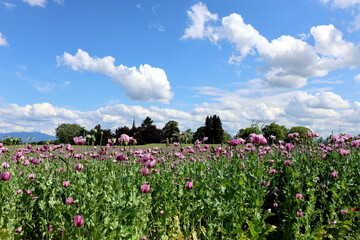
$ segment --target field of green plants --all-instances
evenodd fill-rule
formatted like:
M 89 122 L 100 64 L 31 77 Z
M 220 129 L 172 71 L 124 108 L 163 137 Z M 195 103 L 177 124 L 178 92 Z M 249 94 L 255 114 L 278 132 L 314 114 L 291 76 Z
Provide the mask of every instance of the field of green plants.
M 306 141 L 300 141 L 295 133 L 291 137 L 291 142 L 286 143 L 281 141 L 270 145 L 262 135 L 252 135 L 247 143 L 241 139 L 231 140 L 228 145 L 215 147 L 199 141 L 192 145 L 180 145 L 176 143 L 167 147 L 140 148 L 136 146 L 124 145 L 130 139 L 124 135 L 118 145 L 110 141 L 108 145 L 100 147 L 86 145 L 85 139 L 78 138 L 75 142 L 81 146 L 61 145 L 27 146 L 20 148 L 13 146 L 0 146 L 0 155 L 2 166 L 0 178 L 0 239 L 193 239 L 360 239 L 360 139 L 349 135 L 333 136 L 326 145 L 315 143 L 311 133 Z

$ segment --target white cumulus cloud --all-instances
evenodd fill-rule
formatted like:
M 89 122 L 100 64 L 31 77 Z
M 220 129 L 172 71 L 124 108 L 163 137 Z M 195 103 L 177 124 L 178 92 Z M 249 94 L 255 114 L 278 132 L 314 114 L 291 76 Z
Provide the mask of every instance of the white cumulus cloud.
M 30 6 L 34 6 L 45 7 L 45 6 L 47 2 L 47 0 L 21 0 L 24 2 L 30 5 Z
M 358 47 L 353 43 L 346 41 L 342 38 L 342 33 L 338 30 L 332 25 L 321 25 L 316 27 L 312 27 L 310 31 L 315 40 L 315 48 L 317 52 L 323 55 L 336 58 L 337 62 L 345 66 L 356 66 L 360 65 L 360 51 Z
M 359 117 L 360 111 L 360 102 L 356 101 L 351 104 L 338 95 L 332 92 L 319 92 L 311 94 L 303 91 L 292 91 L 273 93 L 263 92 L 256 98 L 239 94 L 239 89 L 231 92 L 219 92 L 216 97 L 212 91 L 212 102 L 195 105 L 193 109 L 188 112 L 170 108 L 162 108 L 155 106 L 146 107 L 120 104 L 98 108 L 90 111 L 82 111 L 56 106 L 46 102 L 21 106 L 16 104 L 0 104 L 0 132 L 23 131 L 38 131 L 55 135 L 55 128 L 62 123 L 75 123 L 85 127 L 89 130 L 99 123 L 103 129 L 110 129 L 114 132 L 117 127 L 131 126 L 135 117 L 137 127 L 148 115 L 158 128 L 162 128 L 168 121 L 173 120 L 177 121 L 181 130 L 191 129 L 195 132 L 197 128 L 204 125 L 206 116 L 217 114 L 221 119 L 224 130 L 234 135 L 241 128 L 249 127 L 252 121 L 263 121 L 267 124 L 274 122 L 289 128 L 293 126 L 306 126 L 320 133 L 324 136 L 328 136 L 332 130 L 337 130 L 340 124 L 344 132 L 358 134 L 360 127 Z
M 203 3 L 197 3 L 188 12 L 191 23 L 181 38 L 191 38 L 208 39 L 213 42 L 217 43 L 221 40 L 226 40 L 233 45 L 237 53 L 229 58 L 229 62 L 238 64 L 246 57 L 250 55 L 258 55 L 260 60 L 267 64 L 260 70 L 264 72 L 263 81 L 272 87 L 291 88 L 299 88 L 307 85 L 308 78 L 313 77 L 321 77 L 326 75 L 331 71 L 343 67 L 355 67 L 360 65 L 360 50 L 354 43 L 344 40 L 341 32 L 332 25 L 322 25 L 311 28 L 310 33 L 314 40 L 315 46 L 310 45 L 302 37 L 298 38 L 284 35 L 270 41 L 263 36 L 251 25 L 246 23 L 241 15 L 234 13 L 221 19 L 221 24 L 209 20 L 214 20 L 218 19 L 217 15 L 211 13 Z
M 192 128 L 200 123 L 195 122 L 191 114 L 174 109 L 166 108 L 162 108 L 151 106 L 149 108 L 120 104 L 99 108 L 92 111 L 82 111 L 74 110 L 62 107 L 57 107 L 45 102 L 46 103 L 38 103 L 30 105 L 20 106 L 16 104 L 0 105 L 0 132 L 23 131 L 38 131 L 53 135 L 55 135 L 55 128 L 62 123 L 75 123 L 85 127 L 89 130 L 99 123 L 103 128 L 115 131 L 116 128 L 124 126 L 131 126 L 134 118 L 136 119 L 136 124 L 138 127 L 147 116 L 151 117 L 158 128 L 162 128 L 168 121 L 173 120 L 178 121 L 180 126 L 185 129 Z
M 299 104 L 303 104 L 308 107 L 314 108 L 333 109 L 337 109 L 348 108 L 350 105 L 348 101 L 342 99 L 341 96 L 336 94 L 332 92 L 320 92 L 313 95 L 302 92 L 297 94 L 296 99 L 296 100 Z
M 200 2 L 199 3 L 192 6 L 190 11 L 187 11 L 187 14 L 190 19 L 191 23 L 191 26 L 185 30 L 185 35 L 184 33 L 183 39 L 190 38 L 203 38 L 212 34 L 212 32 L 211 28 L 208 28 L 204 25 L 209 21 L 214 21 L 218 19 L 217 15 L 209 12 L 205 4 L 204 4 Z
M 270 107 L 265 104 L 266 103 L 261 102 L 255 106 L 255 108 L 260 118 L 259 119 L 270 121 L 273 121 L 278 119 L 280 114 L 283 114 L 284 112 L 282 108 L 274 107 Z
M 102 58 L 92 57 L 86 52 L 80 49 L 79 49 L 75 55 L 72 55 L 66 52 L 61 56 L 56 57 L 59 65 L 64 65 L 68 66 L 75 71 L 87 71 L 104 74 L 110 77 L 114 83 L 122 87 L 129 98 L 133 100 L 154 102 L 169 103 L 173 96 L 173 92 L 171 92 L 171 88 L 164 69 L 153 67 L 147 64 L 140 65 L 139 68 L 133 67 L 129 67 L 122 65 L 114 66 L 115 58 L 108 56 Z
M 307 78 L 299 76 L 299 75 L 290 74 L 280 68 L 274 68 L 267 72 L 264 77 L 264 81 L 268 83 L 270 86 L 277 87 L 289 88 L 290 89 L 295 88 L 299 88 L 304 86 L 307 85 Z
M 245 87 L 232 91 L 225 91 L 220 89 L 210 88 L 197 88 L 199 94 L 211 97 L 212 102 L 199 105 L 194 108 L 192 115 L 198 117 L 215 114 L 220 116 L 226 130 L 232 133 L 236 132 L 241 128 L 249 127 L 253 120 L 259 121 L 263 121 L 267 124 L 274 122 L 289 128 L 293 126 L 305 126 L 318 132 L 326 137 L 330 134 L 332 130 L 336 130 L 341 124 L 344 132 L 359 133 L 359 130 L 355 127 L 360 127 L 360 123 L 358 120 L 360 105 L 355 103 L 351 103 L 336 93 L 328 91 L 316 91 L 312 93 L 296 90 L 284 91 L 279 89 L 276 91 L 263 91 L 269 89 L 263 86 L 254 84 L 257 80 L 247 81 L 247 85 L 241 84 Z M 252 89 L 252 94 L 246 94 L 248 89 Z M 253 85 L 257 85 L 255 89 Z

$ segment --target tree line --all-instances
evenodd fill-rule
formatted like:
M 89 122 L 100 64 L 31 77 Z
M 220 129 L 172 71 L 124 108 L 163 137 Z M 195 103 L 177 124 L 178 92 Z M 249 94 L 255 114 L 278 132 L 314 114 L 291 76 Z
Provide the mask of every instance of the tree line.
M 55 130 L 59 143 L 74 143 L 72 138 L 79 136 L 83 136 L 87 138 L 88 144 L 101 145 L 106 145 L 109 139 L 117 140 L 122 134 L 126 134 L 136 139 L 138 145 L 153 143 L 165 143 L 169 144 L 175 142 L 186 143 L 190 144 L 198 140 L 202 140 L 206 137 L 207 143 L 216 144 L 226 143 L 235 138 L 241 138 L 248 141 L 250 133 L 262 134 L 268 139 L 270 144 L 275 141 L 288 141 L 288 134 L 295 132 L 299 133 L 298 138 L 305 139 L 308 132 L 312 132 L 310 129 L 302 126 L 296 126 L 289 129 L 282 125 L 274 123 L 266 125 L 262 121 L 255 122 L 253 121 L 250 127 L 240 129 L 236 135 L 232 136 L 223 130 L 221 119 L 216 115 L 205 117 L 205 123 L 194 132 L 190 129 L 181 132 L 177 121 L 172 120 L 166 123 L 162 129 L 158 128 L 150 117 L 146 117 L 142 122 L 140 126 L 135 126 L 135 119 L 131 127 L 125 126 L 119 127 L 113 132 L 109 129 L 103 129 L 99 123 L 93 129 L 89 130 L 77 124 L 62 123 Z
M 167 143 L 169 144 L 174 142 L 187 143 L 191 143 L 198 139 L 202 140 L 204 137 L 208 137 L 208 142 L 217 144 L 231 139 L 231 136 L 223 130 L 220 117 L 215 115 L 211 116 L 206 116 L 205 125 L 198 128 L 196 132 L 192 132 L 190 128 L 182 132 L 180 131 L 178 122 L 173 120 L 167 122 L 163 128 L 161 129 L 154 125 L 153 121 L 150 117 L 146 117 L 142 122 L 140 126 L 136 126 L 134 119 L 132 127 L 125 126 L 119 127 L 113 132 L 109 129 L 103 129 L 99 123 L 93 129 L 89 130 L 77 124 L 64 123 L 59 125 L 55 130 L 59 143 L 73 143 L 73 138 L 79 136 L 87 137 L 88 143 L 96 145 L 106 145 L 109 139 L 118 139 L 122 134 L 126 134 L 136 139 L 138 145 L 141 145 L 151 143 Z

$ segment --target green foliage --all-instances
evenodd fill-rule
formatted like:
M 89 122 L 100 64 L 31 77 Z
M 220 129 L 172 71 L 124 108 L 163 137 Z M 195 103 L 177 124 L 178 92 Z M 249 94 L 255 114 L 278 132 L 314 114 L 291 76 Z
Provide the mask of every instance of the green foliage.
M 170 122 L 166 123 L 162 130 L 164 135 L 164 138 L 168 139 L 171 142 L 178 142 L 180 133 L 180 130 L 178 126 L 178 122 L 176 121 L 168 121 Z
M 130 136 L 134 135 L 132 134 L 131 133 L 131 129 L 129 127 L 125 126 L 124 127 L 120 127 L 115 130 L 115 137 L 118 138 L 123 134 L 126 134 Z
M 207 116 L 205 120 L 205 126 L 202 126 L 198 128 L 193 137 L 193 141 L 200 140 L 202 140 L 204 137 L 208 137 L 207 143 L 217 144 L 223 142 L 224 135 L 224 131 L 222 127 L 222 123 L 219 116 L 214 115 L 212 116 Z
M 243 139 L 249 142 L 249 136 L 251 133 L 260 134 L 261 134 L 261 132 L 257 126 L 252 126 L 254 127 L 251 127 L 240 129 L 237 135 L 238 137 Z
M 202 140 L 205 136 L 206 138 L 206 130 L 205 126 L 200 126 L 202 127 L 199 127 L 196 131 L 193 136 L 193 141 L 200 140 Z
M 157 128 L 154 124 L 153 126 L 153 121 L 150 117 L 146 117 L 139 128 L 138 128 L 136 133 L 135 136 L 136 139 L 138 144 L 143 145 L 141 144 L 156 143 L 160 143 L 164 138 L 164 136 L 162 130 Z
M 141 125 L 142 128 L 145 128 L 151 126 L 153 124 L 153 120 L 149 117 L 146 117 L 143 121 Z
M 97 145 L 104 146 L 107 144 L 108 140 L 114 138 L 115 136 L 110 129 L 102 129 L 100 124 L 97 124 L 93 129 L 88 132 L 87 133 L 88 136 L 91 136 L 88 139 L 89 142 L 87 143 Z
M 191 130 L 192 129 L 187 129 L 187 130 L 180 133 L 179 138 L 179 142 L 181 143 L 188 144 L 192 142 L 192 141 L 194 137 L 195 139 L 194 134 Z
M 82 134 L 84 134 L 84 127 L 79 126 L 81 125 L 75 124 L 64 123 L 62 124 L 61 124 L 55 129 L 56 135 L 60 142 L 65 144 L 69 143 L 73 143 L 73 138 Z
M 11 146 L 14 145 L 19 145 L 23 142 L 22 141 L 20 138 L 14 137 L 7 137 L 9 138 L 1 139 L 3 140 L 1 142 L 5 145 Z
M 228 143 L 232 138 L 232 137 L 228 132 L 224 131 L 223 136 L 223 143 Z
M 292 165 L 283 165 L 289 151 L 274 148 L 265 155 L 261 149 L 239 153 L 239 149 L 224 146 L 211 148 L 205 151 L 202 144 L 193 154 L 182 153 L 182 161 L 173 156 L 182 152 L 181 147 L 155 147 L 143 150 L 156 159 L 167 158 L 164 163 L 156 161 L 155 171 L 145 175 L 141 174 L 142 165 L 136 152 L 137 148 L 130 146 L 124 150 L 122 146 L 109 149 L 102 157 L 94 158 L 90 156 L 96 152 L 92 147 L 80 146 L 75 148 L 73 154 L 60 149 L 52 148 L 45 152 L 35 150 L 27 155 L 36 159 L 42 154 L 42 161 L 36 165 L 11 164 L 5 171 L 12 172 L 12 178 L 7 181 L 0 180 L 0 239 L 141 239 L 144 235 L 149 239 L 357 239 L 360 234 L 359 189 L 358 182 L 360 171 L 360 148 L 343 145 L 352 152 L 348 155 L 342 155 L 336 151 L 324 153 L 321 146 L 297 144 L 291 152 Z M 85 224 L 78 228 L 73 225 L 73 218 L 77 215 L 83 215 Z M 11 163 L 10 157 L 16 154 L 16 148 L 7 154 L 1 155 L 4 162 Z M 112 162 L 120 152 L 128 157 L 127 161 Z M 146 182 L 152 187 L 149 193 L 142 193 L 140 186 Z M 85 167 L 80 171 L 75 171 L 75 164 L 81 164 Z M 65 203 L 70 196 L 74 199 L 73 205 Z M 270 169 L 275 169 L 282 174 L 269 174 Z M 193 182 L 193 186 L 190 190 L 186 186 L 187 181 Z M 70 187 L 63 187 L 63 181 L 70 181 Z M 29 179 L 29 173 L 35 174 L 35 180 Z M 32 194 L 26 195 L 25 190 L 31 190 Z M 53 231 L 48 231 L 49 225 L 53 225 Z M 335 172 L 339 173 L 336 178 L 331 175 Z M 301 199 L 295 196 L 299 193 L 303 195 Z M 297 212 L 302 212 L 302 217 L 297 216 Z M 22 231 L 18 233 L 14 232 L 21 227 Z M 23 170 L 23 175 L 15 174 Z M 273 164 L 268 163 L 270 159 L 274 160 Z M 22 193 L 16 193 L 20 188 Z
M 284 126 L 276 124 L 277 123 L 272 123 L 268 125 L 266 125 L 262 128 L 262 132 L 265 137 L 271 142 L 268 143 L 272 143 L 272 141 L 270 138 L 271 135 L 276 137 L 276 138 L 275 142 L 280 141 L 278 140 L 284 141 L 287 136 L 289 130 Z
M 304 141 L 308 140 L 307 134 L 308 132 L 312 132 L 309 128 L 302 126 L 295 126 L 289 129 L 288 133 L 295 133 L 295 132 L 299 133 L 298 139 Z M 288 139 L 287 139 L 288 141 L 290 140 Z
M 211 116 L 207 116 L 205 120 L 205 137 L 209 137 L 208 138 L 207 142 L 210 143 L 214 144 L 221 143 L 223 142 L 224 132 L 223 128 L 222 127 L 222 123 L 219 116 L 215 115 Z
M 264 154 L 263 147 L 241 152 L 239 148 L 213 146 L 206 150 L 203 145 L 183 148 L 196 150 L 192 153 L 183 152 L 181 147 L 156 146 L 142 150 L 156 159 L 165 158 L 165 162 L 155 161 L 157 171 L 150 170 L 149 174 L 141 174 L 140 170 L 144 168 L 134 146 L 111 148 L 98 157 L 93 158 L 93 154 L 98 152 L 91 147 L 83 146 L 75 147 L 72 153 L 64 149 L 48 148 L 47 151 L 37 150 L 27 153 L 27 158 L 42 159 L 41 163 L 25 165 L 12 163 L 11 157 L 16 155 L 17 148 L 9 148 L 10 152 L 1 153 L 2 160 L 11 164 L 2 172 L 12 172 L 12 177 L 8 181 L 0 180 L 0 239 L 141 239 L 144 235 L 149 239 L 357 239 L 360 234 L 360 205 L 358 180 L 360 175 L 360 148 L 345 143 L 343 147 L 350 151 L 350 155 L 343 155 L 331 145 L 334 151 L 325 153 L 326 146 L 297 144 L 293 150 L 281 150 L 278 146 Z M 75 215 L 82 215 L 86 224 L 80 227 L 74 227 L 73 220 Z M 140 186 L 146 182 L 151 186 L 150 192 L 142 194 Z M 122 161 L 112 162 L 120 152 L 129 159 Z M 75 164 L 83 164 L 83 170 L 75 171 Z M 286 166 L 283 161 L 288 159 L 290 153 L 292 164 Z M 194 182 L 191 190 L 185 186 L 188 181 Z M 68 188 L 63 187 L 63 181 L 71 181 Z M 66 201 L 70 196 L 75 202 L 69 205 Z M 270 174 L 270 169 L 274 169 L 282 174 Z M 28 178 L 30 173 L 34 173 L 35 179 Z M 25 190 L 31 190 L 32 194 L 26 194 Z M 22 231 L 18 233 L 14 232 L 21 227 Z M 303 198 L 295 197 L 299 192 Z M 48 231 L 50 224 L 54 231 Z M 268 160 L 273 160 L 271 166 Z M 19 171 L 25 172 L 20 176 Z

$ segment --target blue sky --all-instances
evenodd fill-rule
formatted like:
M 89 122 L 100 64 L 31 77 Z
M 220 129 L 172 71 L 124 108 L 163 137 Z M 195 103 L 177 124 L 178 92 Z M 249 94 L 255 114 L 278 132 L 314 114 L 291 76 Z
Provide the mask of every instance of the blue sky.
M 234 134 L 241 128 L 249 127 L 252 120 L 263 121 L 267 124 L 273 122 L 290 127 L 299 125 L 308 127 L 324 136 L 341 131 L 356 134 L 360 133 L 360 10 L 360 0 L 314 0 L 292 1 L 284 0 L 202 1 L 131 0 L 127 1 L 71 0 L 0 0 L 0 132 L 21 131 L 38 131 L 54 135 L 54 130 L 60 123 L 76 123 L 90 129 L 99 123 L 104 128 L 115 129 L 122 126 L 131 126 L 134 116 L 138 125 L 149 115 L 160 129 L 170 120 L 177 120 L 182 131 L 190 128 L 194 131 L 203 124 L 207 115 L 219 115 L 227 132 Z

